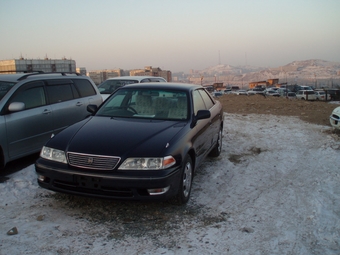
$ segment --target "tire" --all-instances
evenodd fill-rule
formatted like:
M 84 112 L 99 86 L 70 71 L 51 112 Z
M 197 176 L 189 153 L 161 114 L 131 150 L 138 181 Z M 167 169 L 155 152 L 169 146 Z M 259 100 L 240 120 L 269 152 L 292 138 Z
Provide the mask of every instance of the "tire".
M 209 154 L 209 156 L 213 157 L 217 157 L 221 154 L 222 146 L 222 128 L 219 130 L 217 142 L 215 146 Z
M 193 171 L 194 173 L 193 165 L 191 157 L 187 155 L 184 160 L 181 172 L 181 176 L 180 183 L 177 195 L 175 197 L 175 201 L 177 205 L 181 205 L 186 204 L 189 200 L 191 192 L 192 183 L 193 177 Z

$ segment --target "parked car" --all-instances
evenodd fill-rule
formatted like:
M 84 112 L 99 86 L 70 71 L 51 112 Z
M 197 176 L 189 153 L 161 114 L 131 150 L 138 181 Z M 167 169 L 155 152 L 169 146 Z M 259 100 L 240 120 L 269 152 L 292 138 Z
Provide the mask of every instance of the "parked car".
M 255 89 L 251 89 L 247 91 L 247 94 L 250 95 L 254 95 L 258 94 L 263 95 L 265 94 L 264 90 L 259 88 L 253 88 Z
M 316 96 L 314 91 L 312 90 L 301 90 L 297 91 L 296 95 L 297 99 L 307 100 L 312 101 L 316 100 Z
M 240 95 L 248 95 L 246 90 L 237 90 L 239 91 L 234 91 L 233 94 Z
M 271 96 L 278 97 L 281 95 L 275 90 L 266 90 L 265 93 L 266 96 Z
M 99 91 L 103 98 L 103 100 L 107 99 L 114 91 L 120 87 L 130 84 L 138 83 L 153 82 L 166 82 L 165 78 L 160 77 L 148 76 L 120 76 L 118 77 L 110 78 L 106 80 L 98 86 Z
M 35 165 L 38 176 L 38 184 L 44 188 L 59 192 L 96 197 L 132 200 L 165 200 L 173 198 L 180 204 L 186 203 L 189 199 L 194 173 L 207 155 L 215 157 L 220 155 L 222 143 L 223 117 L 222 105 L 217 101 L 201 86 L 191 84 L 169 83 L 146 83 L 140 84 L 127 85 L 116 90 L 99 108 L 95 105 L 87 107 L 93 116 L 66 129 L 48 141 L 42 150 L 40 156 Z
M 212 93 L 213 97 L 219 97 L 223 95 L 223 92 L 221 91 L 215 91 L 213 92 Z
M 291 93 L 291 90 L 284 88 L 279 88 L 277 91 L 278 94 L 282 97 L 287 97 L 287 95 L 290 91 Z
M 287 99 L 296 99 L 297 97 L 296 98 L 296 93 L 294 92 L 288 92 L 286 95 Z
M 313 91 L 313 88 L 310 86 L 306 86 L 298 85 L 296 89 L 297 91 L 302 90 L 309 90 Z
M 102 102 L 102 98 L 96 86 L 88 76 L 81 76 L 75 73 L 37 73 L 5 74 L 0 75 L 0 167 L 4 167 L 8 162 L 40 151 L 43 146 L 52 135 L 56 134 L 65 128 L 75 123 L 84 119 L 88 116 L 87 107 L 90 103 L 99 106 Z
M 331 126 L 335 128 L 340 130 L 340 106 L 338 107 L 336 107 L 333 111 L 330 117 L 330 122 Z
M 314 91 L 316 96 L 316 100 L 321 100 L 326 101 L 326 95 L 325 91 L 316 90 Z M 327 95 L 327 100 L 330 100 L 330 95 Z

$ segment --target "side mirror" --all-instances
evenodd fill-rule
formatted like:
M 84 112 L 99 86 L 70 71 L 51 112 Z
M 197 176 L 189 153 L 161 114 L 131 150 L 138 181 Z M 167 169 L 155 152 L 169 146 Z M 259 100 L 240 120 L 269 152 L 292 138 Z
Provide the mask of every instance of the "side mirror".
M 197 113 L 196 117 L 195 115 L 195 120 L 197 121 L 201 119 L 206 119 L 211 117 L 211 114 L 209 110 L 199 110 Z
M 13 102 L 9 105 L 8 110 L 11 112 L 16 112 L 21 111 L 25 109 L 25 104 L 22 102 Z
M 97 112 L 98 108 L 97 105 L 91 105 L 91 104 L 87 106 L 87 111 L 93 114 Z
M 211 117 L 211 114 L 209 110 L 200 110 L 198 111 L 196 116 L 194 116 L 193 123 L 192 121 L 191 127 L 194 127 L 196 125 L 197 121 L 203 119 L 207 119 Z

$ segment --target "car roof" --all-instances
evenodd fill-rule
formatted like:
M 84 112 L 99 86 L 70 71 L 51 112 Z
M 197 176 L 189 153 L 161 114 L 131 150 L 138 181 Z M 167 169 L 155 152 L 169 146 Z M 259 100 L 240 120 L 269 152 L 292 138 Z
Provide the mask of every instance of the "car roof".
M 134 88 L 157 89 L 169 89 L 174 90 L 172 89 L 186 90 L 190 91 L 198 88 L 204 88 L 204 87 L 200 85 L 183 83 L 167 82 L 156 82 L 158 83 L 152 82 L 148 82 L 150 83 L 138 83 L 126 85 L 123 87 L 121 88 Z
M 37 79 L 35 78 L 41 79 L 42 77 L 47 78 L 68 78 L 73 77 L 71 78 L 80 77 L 84 77 L 89 78 L 86 76 L 80 75 L 79 73 L 71 72 L 52 72 L 48 73 L 40 72 L 34 72 L 32 73 L 27 73 L 7 74 L 0 74 L 0 80 L 3 81 L 18 82 L 22 80 L 31 79 Z
M 162 77 L 154 76 L 118 76 L 116 77 L 106 79 L 109 80 L 136 80 L 140 81 L 144 79 L 151 78 L 160 78 L 166 80 Z

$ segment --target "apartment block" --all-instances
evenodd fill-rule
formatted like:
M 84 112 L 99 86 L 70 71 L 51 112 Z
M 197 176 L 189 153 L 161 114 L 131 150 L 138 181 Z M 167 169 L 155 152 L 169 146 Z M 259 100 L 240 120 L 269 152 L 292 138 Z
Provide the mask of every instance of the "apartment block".
M 147 66 L 143 69 L 130 70 L 130 76 L 152 76 L 161 77 L 165 79 L 169 82 L 173 81 L 172 80 L 172 75 L 171 71 L 162 70 L 158 67 L 159 68 L 154 68 L 151 66 Z
M 0 73 L 5 73 L 28 72 L 33 72 L 37 71 L 50 72 L 76 72 L 76 62 L 73 60 L 64 58 L 62 59 L 51 59 L 47 58 L 43 59 L 29 59 L 19 58 L 21 59 L 4 60 L 0 60 Z

